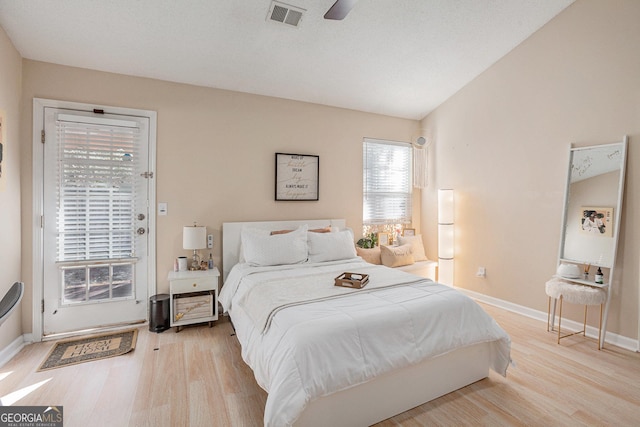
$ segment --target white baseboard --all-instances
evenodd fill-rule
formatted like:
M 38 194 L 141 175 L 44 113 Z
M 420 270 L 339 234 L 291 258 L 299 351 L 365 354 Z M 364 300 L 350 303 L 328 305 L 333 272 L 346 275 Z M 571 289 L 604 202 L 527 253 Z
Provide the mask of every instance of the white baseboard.
M 469 290 L 455 287 L 457 290 L 480 302 L 501 308 L 545 323 L 544 327 L 546 328 L 547 317 L 547 313 L 536 310 Z M 613 345 L 628 350 L 636 352 L 640 351 L 640 341 L 609 332 L 605 334 L 605 343 Z M 562 318 L 562 329 L 564 330 L 566 325 L 567 330 L 575 331 L 582 330 L 582 323 L 577 322 Z M 596 340 L 598 339 L 598 329 L 591 326 L 587 326 L 586 335 Z
M 29 343 L 26 339 L 26 336 L 22 335 L 18 337 L 6 347 L 0 351 L 0 367 L 4 366 L 8 362 L 16 355 L 18 354 L 23 347 Z

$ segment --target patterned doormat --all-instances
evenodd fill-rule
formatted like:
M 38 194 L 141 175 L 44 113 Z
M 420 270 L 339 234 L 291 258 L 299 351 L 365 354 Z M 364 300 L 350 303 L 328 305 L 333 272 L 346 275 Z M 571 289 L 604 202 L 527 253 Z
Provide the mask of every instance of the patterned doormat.
M 81 338 L 70 339 L 57 342 L 54 346 L 45 360 L 40 366 L 37 371 L 41 371 L 117 356 L 125 354 L 131 351 L 135 348 L 138 330 L 134 329 L 124 331 Z

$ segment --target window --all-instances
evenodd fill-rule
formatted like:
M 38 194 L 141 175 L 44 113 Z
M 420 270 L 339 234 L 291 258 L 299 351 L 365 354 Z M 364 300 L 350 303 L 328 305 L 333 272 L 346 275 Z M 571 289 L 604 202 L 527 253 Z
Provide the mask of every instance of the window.
M 58 170 L 58 246 L 57 261 L 65 261 L 115 259 L 132 257 L 134 236 L 134 212 L 135 162 L 138 158 L 137 150 L 139 131 L 136 123 L 82 123 L 83 118 L 59 114 L 57 124 L 59 147 Z
M 405 226 L 410 226 L 412 219 L 412 191 L 411 172 L 412 151 L 411 144 L 370 139 L 365 139 L 363 145 L 363 235 L 367 236 L 371 233 L 385 232 L 391 234 L 394 240 L 401 233 Z
M 135 252 L 134 221 L 136 176 L 140 130 L 137 123 L 123 120 L 101 119 L 63 114 L 57 114 L 56 131 L 58 144 L 57 173 L 57 258 L 64 288 L 63 303 L 73 303 L 132 296 Z

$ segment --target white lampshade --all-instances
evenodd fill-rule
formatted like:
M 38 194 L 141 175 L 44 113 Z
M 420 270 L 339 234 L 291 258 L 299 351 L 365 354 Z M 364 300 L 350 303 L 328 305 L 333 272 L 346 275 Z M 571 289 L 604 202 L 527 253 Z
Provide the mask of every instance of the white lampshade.
M 453 286 L 454 282 L 454 259 L 439 259 L 438 264 L 438 282 L 446 285 Z
M 454 244 L 455 240 L 454 229 L 454 224 L 438 224 L 438 257 L 442 259 L 454 259 Z
M 454 191 L 451 189 L 439 189 L 438 195 L 438 282 L 448 285 L 453 286 L 454 280 L 455 233 L 454 216 Z
M 439 189 L 438 192 L 438 224 L 454 224 L 454 191 L 451 189 Z
M 202 249 L 206 247 L 206 227 L 202 226 L 185 226 L 183 229 L 183 249 L 192 250 Z

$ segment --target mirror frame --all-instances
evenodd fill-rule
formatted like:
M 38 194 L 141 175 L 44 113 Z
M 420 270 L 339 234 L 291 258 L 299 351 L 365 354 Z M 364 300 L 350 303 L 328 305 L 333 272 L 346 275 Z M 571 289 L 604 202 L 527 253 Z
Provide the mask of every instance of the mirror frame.
M 570 150 L 568 171 L 564 197 L 563 214 L 561 233 L 560 246 L 558 254 L 558 264 L 564 262 L 576 264 L 589 264 L 596 267 L 601 267 L 611 269 L 615 266 L 619 235 L 623 197 L 626 166 L 627 137 L 625 136 L 622 141 L 613 143 L 581 147 L 571 147 Z M 574 168 L 574 160 L 576 152 L 584 152 L 590 150 L 614 149 L 619 148 L 621 153 L 617 186 L 617 196 L 613 214 L 613 228 L 611 244 L 611 248 L 608 252 L 606 260 L 582 259 L 567 257 L 565 254 L 567 243 L 567 229 L 570 225 L 571 218 L 568 208 L 570 205 L 572 178 L 572 172 Z
M 616 260 L 618 243 L 621 225 L 623 197 L 626 169 L 628 138 L 626 134 L 621 141 L 613 143 L 587 147 L 570 147 L 569 168 L 565 189 L 563 215 L 560 244 L 560 249 L 558 253 L 558 267 L 564 262 L 575 264 L 583 264 L 583 262 L 575 260 L 563 258 L 566 235 L 566 230 L 568 217 L 567 210 L 570 194 L 570 190 L 572 171 L 573 155 L 574 151 L 606 147 L 611 147 L 615 145 L 619 145 L 622 151 L 622 157 L 620 163 L 620 172 L 618 186 L 618 196 L 614 214 L 615 222 L 614 222 L 612 255 L 611 266 L 601 265 L 610 271 L 604 284 L 599 285 L 592 281 L 578 279 L 562 278 L 565 280 L 579 284 L 591 286 L 596 286 L 605 288 L 607 293 L 607 299 L 605 305 L 604 315 L 602 317 L 602 325 L 599 348 L 604 346 L 607 327 L 607 322 L 610 303 L 612 293 L 611 289 L 613 282 Z M 555 304 L 554 302 L 553 316 L 555 319 Z

